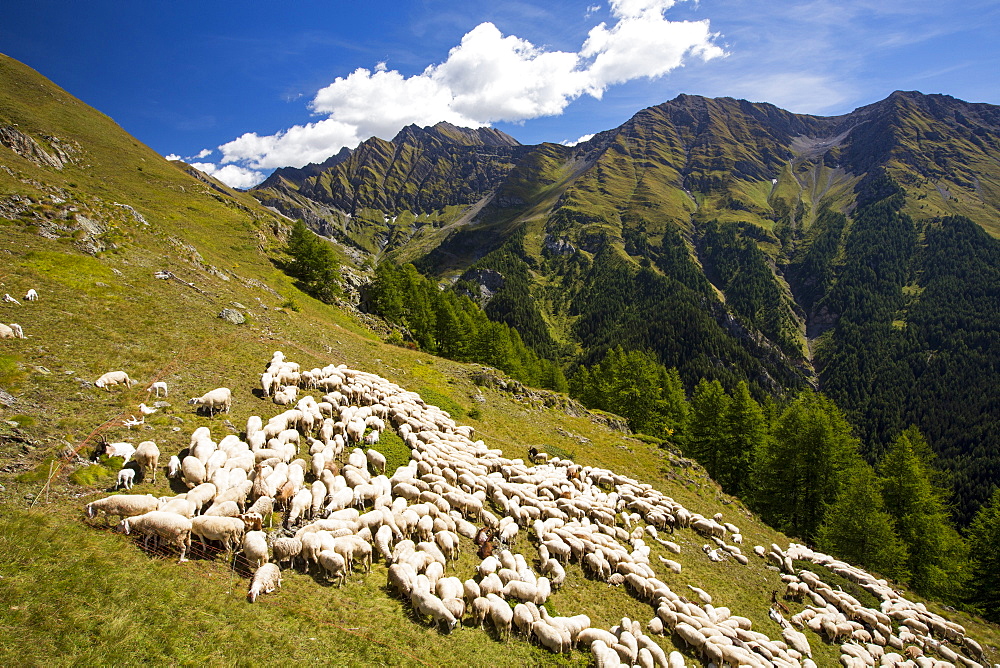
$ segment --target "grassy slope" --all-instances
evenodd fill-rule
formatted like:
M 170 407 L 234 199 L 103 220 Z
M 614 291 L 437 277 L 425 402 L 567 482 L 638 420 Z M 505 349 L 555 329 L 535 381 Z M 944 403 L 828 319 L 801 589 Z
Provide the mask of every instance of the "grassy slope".
M 107 118 L 63 109 L 81 104 L 21 72 L 1 92 L 0 113 L 26 131 L 54 134 L 80 143 L 88 159 L 61 172 L 32 165 L 5 151 L 0 156 L 19 178 L 0 172 L 0 192 L 45 190 L 24 181 L 60 185 L 83 201 L 92 195 L 136 206 L 150 226 L 133 225 L 123 250 L 96 258 L 78 252 L 70 241 L 43 238 L 19 222 L 0 220 L 0 291 L 20 296 L 31 286 L 42 295 L 38 303 L 0 307 L 0 320 L 21 322 L 29 339 L 0 342 L 0 355 L 19 357 L 25 378 L 4 388 L 19 398 L 16 406 L 0 409 L 0 419 L 18 418 L 20 426 L 0 421 L 0 605 L 0 659 L 4 664 L 265 663 L 280 659 L 348 664 L 512 665 L 589 662 L 586 651 L 561 659 L 520 640 L 496 642 L 489 632 L 465 628 L 446 637 L 409 618 L 408 607 L 384 593 L 385 568 L 377 565 L 368 577 L 356 572 L 342 589 L 313 582 L 310 576 L 288 572 L 282 592 L 245 604 L 246 573 L 232 571 L 221 557 L 196 559 L 184 565 L 143 552 L 131 539 L 82 520 L 81 506 L 104 493 L 111 481 L 81 487 L 68 479 L 77 465 L 58 462 L 50 484 L 51 459 L 68 445 L 89 452 L 88 436 L 111 419 L 135 413 L 147 383 L 159 378 L 171 385 L 170 408 L 151 417 L 139 432 L 112 425 L 105 433 L 114 440 L 156 440 L 165 458 L 181 449 L 196 426 L 210 425 L 217 439 L 226 433 L 226 418 L 239 428 L 250 414 L 272 415 L 279 409 L 251 394 L 258 372 L 275 348 L 305 365 L 341 362 L 382 375 L 408 389 L 443 396 L 465 409 L 480 407 L 480 420 L 463 419 L 509 456 L 523 456 L 526 446 L 542 444 L 568 452 L 580 463 L 605 466 L 653 484 L 696 512 L 720 512 L 743 528 L 747 545 L 788 542 L 723 496 L 699 469 L 684 469 L 663 451 L 591 422 L 471 384 L 469 367 L 383 344 L 348 315 L 300 294 L 257 248 L 274 246 L 273 219 L 241 194 L 219 195 L 124 136 Z M 749 567 L 711 564 L 699 549 L 702 540 L 686 529 L 677 534 L 684 571 L 679 577 L 657 572 L 679 593 L 687 583 L 702 587 L 774 637 L 779 630 L 766 616 L 768 593 L 779 585 L 777 575 L 754 558 Z M 584 578 L 573 564 L 566 587 L 551 598 L 559 614 L 589 613 L 595 624 L 607 627 L 624 615 L 646 621 L 653 611 L 624 592 Z M 233 414 L 212 419 L 193 414 L 184 400 L 222 384 L 234 389 Z M 79 383 L 120 367 L 141 383 L 127 391 L 104 392 Z M 250 322 L 236 327 L 217 319 L 218 311 L 234 302 L 249 306 Z M 12 87 L 18 78 L 34 82 L 36 107 L 16 104 Z M 837 652 L 811 636 L 820 665 L 834 665 Z M 208 294 L 151 276 L 166 267 Z M 468 544 L 454 574 L 469 578 L 474 562 Z M 136 492 L 170 493 L 166 479 L 138 484 Z M 995 629 L 975 625 L 973 635 L 996 645 Z M 299 312 L 277 308 L 290 297 L 302 305 Z M 194 247 L 202 259 L 170 240 L 172 236 Z M 268 284 L 276 294 L 238 277 Z

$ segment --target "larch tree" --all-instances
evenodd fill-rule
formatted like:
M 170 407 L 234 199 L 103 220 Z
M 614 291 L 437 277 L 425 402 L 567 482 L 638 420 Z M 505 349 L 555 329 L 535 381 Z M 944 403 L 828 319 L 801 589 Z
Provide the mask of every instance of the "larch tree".
M 764 443 L 768 433 L 768 424 L 763 409 L 751 396 L 748 384 L 744 381 L 740 381 L 732 393 L 724 421 L 725 438 L 719 460 L 719 476 L 717 480 L 728 493 L 741 496 L 751 488 L 751 471 L 755 450 Z
M 757 451 L 753 468 L 753 504 L 767 522 L 785 532 L 808 540 L 812 540 L 823 518 L 827 505 L 833 502 L 839 493 L 842 476 L 859 461 L 858 444 L 852 434 L 850 425 L 836 406 L 823 395 L 806 390 L 800 393 L 782 412 L 769 437 Z
M 909 427 L 893 442 L 881 460 L 878 469 L 885 508 L 892 518 L 897 534 L 906 546 L 909 554 L 907 565 L 912 586 L 920 593 L 956 602 L 967 576 L 967 547 L 950 521 L 944 500 L 944 491 L 934 486 L 935 473 L 930 460 L 933 453 L 917 427 Z
M 967 599 L 980 610 L 985 617 L 995 622 L 1000 622 L 1000 552 L 996 549 L 1000 542 L 1000 487 L 996 487 L 987 503 L 980 508 L 969 528 L 968 535 L 969 543 L 979 548 L 972 552 L 971 565 L 971 576 L 968 581 L 967 590 Z
M 694 389 L 691 402 L 691 413 L 686 442 L 686 451 L 704 466 L 709 475 L 721 484 L 720 473 L 723 469 L 724 450 L 728 439 L 727 418 L 730 406 L 730 398 L 718 380 L 709 381 L 702 379 Z
M 842 478 L 841 489 L 835 501 L 827 508 L 822 523 L 816 531 L 816 543 L 821 550 L 829 552 L 847 561 L 896 579 L 905 579 L 908 574 L 907 568 L 908 556 L 906 548 L 896 535 L 890 515 L 885 511 L 878 479 L 870 466 L 859 458 Z

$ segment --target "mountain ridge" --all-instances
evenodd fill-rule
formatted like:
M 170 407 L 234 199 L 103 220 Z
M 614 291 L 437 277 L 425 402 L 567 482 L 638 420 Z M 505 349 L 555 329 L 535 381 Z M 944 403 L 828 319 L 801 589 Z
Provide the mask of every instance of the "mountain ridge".
M 922 240 L 954 215 L 968 217 L 995 239 L 1000 232 L 1000 107 L 911 91 L 895 91 L 884 99 L 837 116 L 797 115 L 766 103 L 686 95 L 639 111 L 624 123 L 572 148 L 549 143 L 522 147 L 484 181 L 453 190 L 432 164 L 453 165 L 449 151 L 463 151 L 465 171 L 473 174 L 479 155 L 467 148 L 425 143 L 413 129 L 399 135 L 400 145 L 380 141 L 336 166 L 308 183 L 369 178 L 351 187 L 377 189 L 384 207 L 346 221 L 322 229 L 382 260 L 415 262 L 422 272 L 443 284 L 456 283 L 480 300 L 491 317 L 521 329 L 526 343 L 572 368 L 598 361 L 614 343 L 655 352 L 663 364 L 679 368 L 690 391 L 699 377 L 718 378 L 731 388 L 739 377 L 753 382 L 759 393 L 776 395 L 806 384 L 831 391 L 871 441 L 872 459 L 908 420 L 941 435 L 931 408 L 912 397 L 927 370 L 915 361 L 930 342 L 923 277 L 933 259 Z M 896 343 L 883 353 L 896 361 L 880 370 L 898 402 L 881 425 L 864 407 L 871 390 L 851 368 L 868 363 L 850 334 L 861 313 L 878 313 L 880 330 L 874 335 Z M 405 180 L 387 178 L 394 172 L 376 156 L 414 154 L 419 144 L 422 183 L 442 206 L 431 212 L 406 210 Z M 982 501 L 986 476 L 980 462 L 971 466 Z M 961 386 L 958 378 L 945 374 L 932 381 L 940 386 Z M 610 281 L 619 282 L 617 302 L 603 298 Z M 935 445 L 943 452 L 953 452 L 953 434 Z M 936 301 L 934 318 L 945 317 L 951 306 Z M 293 195 L 304 203 L 310 194 L 302 187 Z M 323 205 L 336 210 L 338 198 L 326 197 Z M 886 253 L 865 250 L 867 243 L 878 243 Z M 989 409 L 977 421 L 1000 419 Z M 907 314 L 922 313 L 918 330 Z M 282 193 L 267 188 L 265 197 L 282 199 Z M 878 219 L 858 227 L 859 215 Z M 858 299 L 880 305 L 856 309 Z M 294 204 L 283 211 L 295 217 Z

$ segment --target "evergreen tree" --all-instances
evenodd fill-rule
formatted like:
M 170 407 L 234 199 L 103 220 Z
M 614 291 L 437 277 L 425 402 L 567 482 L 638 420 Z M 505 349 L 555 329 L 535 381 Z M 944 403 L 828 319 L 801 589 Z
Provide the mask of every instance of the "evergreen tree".
M 885 511 L 878 481 L 872 468 L 859 458 L 852 467 L 844 472 L 843 483 L 835 501 L 827 508 L 822 523 L 816 531 L 816 542 L 820 550 L 830 552 L 843 559 L 890 577 L 903 580 L 907 575 L 906 565 L 909 561 L 906 548 L 896 535 L 890 515 Z
M 691 413 L 686 442 L 686 451 L 704 466 L 709 475 L 721 485 L 720 474 L 724 467 L 723 460 L 729 435 L 727 428 L 727 418 L 730 408 L 730 398 L 718 380 L 709 381 L 702 379 L 694 389 L 691 402 Z
M 782 413 L 773 429 L 772 435 L 758 448 L 753 469 L 754 489 L 751 501 L 769 524 L 787 533 L 812 540 L 828 505 L 836 498 L 843 475 L 859 461 L 858 444 L 851 433 L 851 427 L 836 406 L 824 396 L 807 390 L 799 394 Z
M 670 367 L 662 376 L 662 391 L 659 404 L 664 433 L 669 436 L 673 436 L 674 440 L 682 442 L 685 437 L 690 416 L 690 408 L 680 373 L 676 367 Z
M 931 451 L 917 427 L 910 427 L 895 440 L 879 464 L 880 481 L 886 509 L 891 516 L 897 533 L 908 549 L 909 556 L 907 567 L 911 575 L 911 584 L 919 592 L 952 601 L 956 600 L 966 578 L 967 549 L 960 536 L 950 522 L 944 503 L 943 490 L 936 489 L 932 483 L 934 476 L 930 461 Z
M 1000 486 L 993 491 L 989 500 L 977 513 L 969 529 L 968 536 L 970 544 L 979 547 L 972 553 L 971 572 L 968 588 L 968 599 L 991 621 L 1000 622 L 1000 552 L 997 548 L 1000 544 Z
M 741 496 L 751 489 L 751 472 L 755 450 L 767 439 L 768 425 L 764 410 L 751 396 L 748 384 L 740 380 L 732 394 L 725 420 L 725 431 L 726 437 L 720 458 L 720 468 L 718 481 L 728 493 Z
M 642 351 L 624 351 L 620 346 L 609 351 L 603 360 L 589 369 L 581 364 L 570 383 L 571 394 L 590 407 L 615 413 L 627 419 L 631 429 L 664 438 L 681 438 L 688 420 L 688 406 L 680 376 L 676 369 L 666 369 L 649 353 Z
M 286 266 L 286 273 L 299 280 L 299 285 L 304 292 L 326 303 L 333 303 L 340 293 L 340 272 L 335 253 L 329 244 L 310 231 L 301 220 L 296 220 L 288 238 L 285 250 L 293 259 Z

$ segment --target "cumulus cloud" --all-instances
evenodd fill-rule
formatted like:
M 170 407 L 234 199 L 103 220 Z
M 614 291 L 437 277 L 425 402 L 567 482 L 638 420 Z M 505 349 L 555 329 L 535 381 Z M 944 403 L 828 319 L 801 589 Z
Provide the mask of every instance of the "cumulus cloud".
M 270 135 L 247 133 L 219 147 L 223 164 L 241 165 L 245 173 L 285 166 L 301 166 L 326 159 L 344 147 L 353 147 L 371 135 L 389 139 L 407 124 L 428 125 L 443 121 L 466 127 L 482 127 L 499 121 L 514 122 L 561 114 L 568 105 L 584 94 L 600 99 L 607 87 L 640 78 L 658 78 L 693 58 L 707 60 L 726 55 L 715 42 L 718 36 L 711 32 L 708 21 L 670 21 L 664 16 L 675 0 L 611 0 L 609 7 L 614 23 L 595 25 L 577 52 L 550 50 L 513 35 L 504 35 L 493 23 L 482 23 L 468 32 L 441 63 L 430 65 L 417 75 L 407 76 L 379 61 L 373 69 L 360 68 L 319 90 L 308 105 L 313 113 L 324 118 Z
M 248 169 L 234 164 L 230 164 L 220 167 L 212 163 L 191 163 L 192 166 L 234 188 L 246 189 L 258 184 L 265 178 L 263 173 Z
M 200 151 L 193 159 L 204 159 L 213 152 L 213 149 L 205 148 Z
M 565 146 L 571 147 L 584 142 L 588 141 L 595 136 L 592 132 L 591 134 L 586 134 L 582 136 L 575 140 L 564 140 L 559 143 Z
M 169 161 L 175 161 L 183 159 L 179 155 L 171 153 L 165 156 L 165 159 Z

